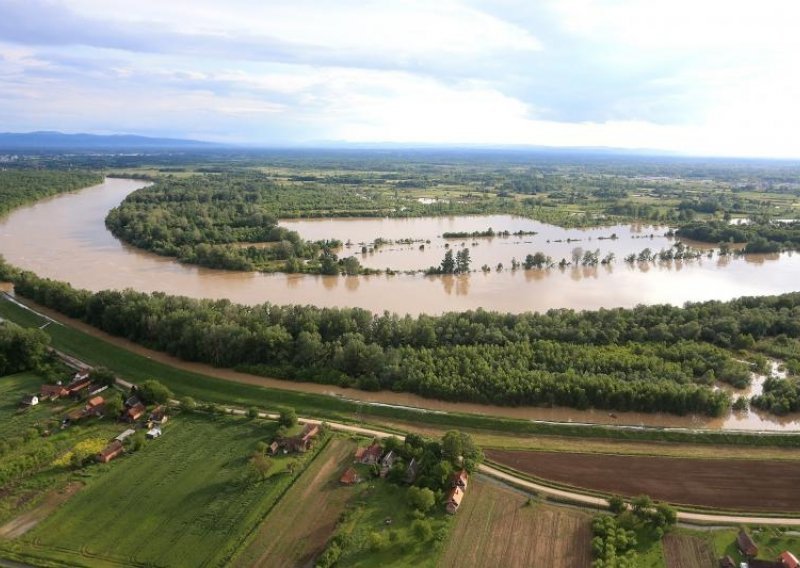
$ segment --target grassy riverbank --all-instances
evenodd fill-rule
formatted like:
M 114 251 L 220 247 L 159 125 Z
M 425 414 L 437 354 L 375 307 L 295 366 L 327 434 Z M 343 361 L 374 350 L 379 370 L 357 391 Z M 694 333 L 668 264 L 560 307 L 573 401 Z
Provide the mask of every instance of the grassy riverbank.
M 273 411 L 281 406 L 293 406 L 302 414 L 347 421 L 359 421 L 379 423 L 385 420 L 404 420 L 443 428 L 454 427 L 476 429 L 516 435 L 529 434 L 587 438 L 601 438 L 713 444 L 800 447 L 800 435 L 786 434 L 762 435 L 737 432 L 707 431 L 698 432 L 669 429 L 638 429 L 585 425 L 541 423 L 482 415 L 426 412 L 385 406 L 375 406 L 330 396 L 289 391 L 227 381 L 167 365 L 137 354 L 65 325 L 51 323 L 43 329 L 51 338 L 54 347 L 89 363 L 110 368 L 122 378 L 136 383 L 153 377 L 164 383 L 179 396 L 190 396 L 202 401 L 254 406 Z M 0 316 L 27 327 L 40 327 L 47 322 L 3 298 L 0 302 Z

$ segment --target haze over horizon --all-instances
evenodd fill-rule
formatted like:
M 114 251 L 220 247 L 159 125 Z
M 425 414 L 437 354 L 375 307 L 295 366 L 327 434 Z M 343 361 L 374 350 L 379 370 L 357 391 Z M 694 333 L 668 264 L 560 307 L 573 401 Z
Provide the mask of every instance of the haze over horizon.
M 547 0 L 538 3 L 449 0 L 441 2 L 326 2 L 303 0 L 287 5 L 234 0 L 221 7 L 210 0 L 139 1 L 57 0 L 1 0 L 0 11 L 0 130 L 117 133 L 274 146 L 337 142 L 353 144 L 522 145 L 580 147 L 642 148 L 687 154 L 766 157 L 800 157 L 794 135 L 800 128 L 800 76 L 795 71 L 800 42 L 795 27 L 800 8 L 786 0 L 752 3 L 719 1 Z

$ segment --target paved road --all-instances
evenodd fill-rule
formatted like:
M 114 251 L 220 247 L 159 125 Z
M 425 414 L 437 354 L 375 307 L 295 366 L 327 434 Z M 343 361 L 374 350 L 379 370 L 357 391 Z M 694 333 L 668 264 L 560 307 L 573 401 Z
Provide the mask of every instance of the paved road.
M 606 508 L 608 504 L 607 500 L 594 496 L 542 485 L 500 470 L 489 465 L 483 464 L 479 467 L 481 473 L 517 487 L 534 491 L 539 494 L 561 500 L 594 508 Z M 800 526 L 800 518 L 766 517 L 739 515 L 707 514 L 679 510 L 677 514 L 679 522 L 701 524 L 724 524 L 737 525 L 745 523 L 755 524 Z M 371 427 L 370 428 L 335 422 L 325 421 L 332 430 L 380 438 L 390 437 L 396 434 Z M 53 351 L 69 365 L 75 368 L 91 368 L 88 364 L 61 352 Z M 238 415 L 246 415 L 246 410 L 235 407 L 225 407 L 228 412 Z M 320 424 L 324 421 L 310 418 L 299 418 L 300 423 Z M 127 390 L 133 383 L 117 378 L 117 384 Z M 269 419 L 277 419 L 279 415 L 270 413 L 259 413 L 259 417 Z

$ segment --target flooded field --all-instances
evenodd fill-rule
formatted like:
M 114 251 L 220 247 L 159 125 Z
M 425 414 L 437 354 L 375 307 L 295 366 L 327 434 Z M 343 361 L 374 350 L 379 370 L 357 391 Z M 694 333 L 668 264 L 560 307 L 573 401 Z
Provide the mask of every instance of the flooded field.
M 553 227 L 525 219 L 503 216 L 447 218 L 302 220 L 284 222 L 307 238 L 336 237 L 356 243 L 379 238 L 432 240 L 424 252 L 419 251 L 419 243 L 405 246 L 389 245 L 363 259 L 366 265 L 417 268 L 439 263 L 445 251 L 441 234 L 446 231 L 535 230 L 537 235 L 453 240 L 451 246 L 457 249 L 462 241 L 480 243 L 471 249 L 474 267 L 501 262 L 508 266 L 512 257 L 522 260 L 526 254 L 541 251 L 555 259 L 571 256 L 573 248 L 617 253 L 617 262 L 606 266 L 482 272 L 459 276 L 384 275 L 365 277 L 337 277 L 233 272 L 188 266 L 122 244 L 107 231 L 103 223 L 107 211 L 144 183 L 136 180 L 108 179 L 104 184 L 74 193 L 57 196 L 15 211 L 0 221 L 0 253 L 14 265 L 88 289 L 129 288 L 201 297 L 228 298 L 236 302 L 253 304 L 262 302 L 312 304 L 323 306 L 356 306 L 379 312 L 386 310 L 402 313 L 438 313 L 479 308 L 513 312 L 559 308 L 592 309 L 603 307 L 629 307 L 641 303 L 681 303 L 712 299 L 724 300 L 743 295 L 775 294 L 795 290 L 800 279 L 800 255 L 760 255 L 743 258 L 703 258 L 693 261 L 627 265 L 620 257 L 649 247 L 655 251 L 671 245 L 662 227 L 622 226 L 585 230 Z M 361 257 L 359 244 L 351 244 L 352 252 Z M 616 233 L 618 239 L 599 239 Z M 567 243 L 566 238 L 581 240 Z
M 439 265 L 448 248 L 456 250 L 469 247 L 473 270 L 485 264 L 495 270 L 499 262 L 506 269 L 510 268 L 512 258 L 522 262 L 526 255 L 542 252 L 552 257 L 555 262 L 565 259 L 570 262 L 574 252 L 600 250 L 600 258 L 613 252 L 619 264 L 629 254 L 648 248 L 656 252 L 672 247 L 676 240 L 665 236 L 669 228 L 649 225 L 617 225 L 599 228 L 579 229 L 566 229 L 525 218 L 506 215 L 404 218 L 348 218 L 283 220 L 280 224 L 296 231 L 307 240 L 337 239 L 346 244 L 340 254 L 354 255 L 366 266 L 379 269 L 416 270 Z M 490 229 L 496 233 L 507 231 L 509 236 L 443 238 L 448 233 L 480 233 Z M 388 244 L 373 248 L 374 240 L 385 239 Z M 362 245 L 368 248 L 367 254 L 362 254 Z M 518 236 L 513 235 L 520 232 L 525 234 Z

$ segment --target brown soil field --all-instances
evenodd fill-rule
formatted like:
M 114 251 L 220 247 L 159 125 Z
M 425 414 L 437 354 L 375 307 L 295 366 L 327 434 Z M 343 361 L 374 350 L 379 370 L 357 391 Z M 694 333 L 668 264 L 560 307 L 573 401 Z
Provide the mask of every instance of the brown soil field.
M 663 540 L 663 545 L 666 568 L 713 568 L 718 565 L 717 560 L 708 542 L 700 538 L 694 536 L 675 534 L 671 533 L 666 535 Z
M 629 496 L 645 494 L 655 499 L 676 504 L 699 506 L 731 510 L 777 512 L 800 512 L 800 493 L 796 489 L 800 482 L 800 465 L 791 462 L 767 460 L 706 459 L 552 452 L 485 450 L 487 457 L 496 462 L 542 479 L 566 484 L 576 487 Z
M 355 442 L 334 437 L 329 444 L 297 480 L 259 527 L 247 546 L 235 559 L 231 565 L 235 567 L 286 566 L 312 566 L 317 555 L 321 553 L 334 529 L 341 513 L 352 493 L 352 488 L 342 486 L 337 482 L 345 465 L 350 463 L 356 448 Z
M 462 568 L 493 566 L 508 568 L 540 567 L 557 568 L 588 568 L 591 564 L 591 516 L 574 510 L 538 504 L 526 505 L 527 497 L 523 494 L 500 486 L 488 480 L 475 478 L 468 487 L 462 506 L 456 515 L 450 538 L 446 544 L 438 565 L 442 567 L 457 567 Z

